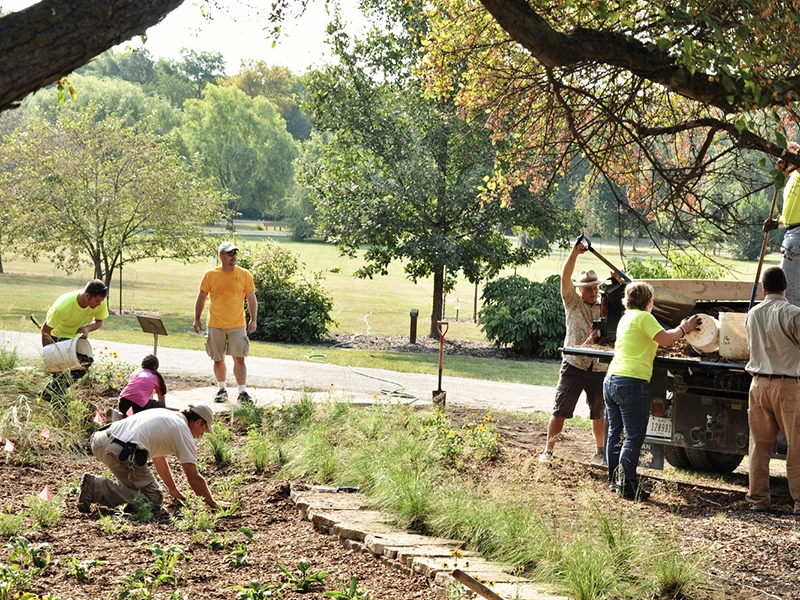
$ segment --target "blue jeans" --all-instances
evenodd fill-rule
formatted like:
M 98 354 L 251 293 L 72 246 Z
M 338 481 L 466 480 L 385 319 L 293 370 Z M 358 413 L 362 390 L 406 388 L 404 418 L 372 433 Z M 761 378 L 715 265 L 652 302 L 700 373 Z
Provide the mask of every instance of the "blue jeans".
M 606 457 L 608 468 L 608 477 L 611 484 L 617 486 L 620 493 L 627 495 L 634 495 L 638 488 L 638 479 L 636 471 L 639 461 L 641 448 L 645 439 L 650 409 L 651 399 L 649 381 L 621 376 L 608 375 L 604 381 L 603 391 L 606 408 Z

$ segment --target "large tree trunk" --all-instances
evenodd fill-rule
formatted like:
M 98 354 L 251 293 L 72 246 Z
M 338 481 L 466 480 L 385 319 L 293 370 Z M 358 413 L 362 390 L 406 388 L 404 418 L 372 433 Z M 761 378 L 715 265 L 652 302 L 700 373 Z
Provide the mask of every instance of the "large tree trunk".
M 135 36 L 145 34 L 148 27 L 155 25 L 173 10 L 182 4 L 183 0 L 44 0 L 24 10 L 13 13 L 0 19 L 0 111 L 15 107 L 27 95 L 68 75 L 94 57 L 118 44 Z
M 434 276 L 433 301 L 433 308 L 431 318 L 430 330 L 429 334 L 431 338 L 438 340 L 439 336 L 437 329 L 437 322 L 442 318 L 443 296 L 444 268 L 443 266 L 435 271 Z

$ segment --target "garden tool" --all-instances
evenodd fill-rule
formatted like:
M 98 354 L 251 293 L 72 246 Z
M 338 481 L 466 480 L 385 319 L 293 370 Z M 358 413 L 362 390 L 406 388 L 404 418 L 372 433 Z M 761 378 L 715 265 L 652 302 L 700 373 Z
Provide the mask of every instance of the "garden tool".
M 749 305 L 748 310 L 752 309 L 757 295 L 760 277 L 767 246 L 770 233 L 768 229 L 764 234 L 760 255 L 753 288 Z M 776 207 L 779 190 L 776 186 L 774 193 L 770 210 L 768 221 L 771 221 Z
M 443 321 L 437 321 L 437 331 L 439 335 L 440 342 L 439 355 L 438 385 L 438 389 L 432 392 L 433 404 L 439 408 L 444 409 L 446 397 L 446 392 L 442 390 L 442 375 L 443 367 L 444 345 L 444 340 L 449 327 L 449 322 Z
M 468 588 L 473 592 L 480 595 L 488 600 L 502 600 L 504 599 L 485 585 L 459 569 L 456 568 L 452 570 L 451 575 L 454 579 Z
M 696 305 L 695 300 L 679 292 L 663 286 L 653 286 L 654 293 L 652 314 L 660 321 L 671 327 L 677 327 L 685 317 L 689 315 Z M 627 283 L 633 282 L 626 274 L 617 268 L 592 247 L 590 240 L 582 234 L 578 239 L 578 243 L 584 243 L 594 255 L 623 279 Z

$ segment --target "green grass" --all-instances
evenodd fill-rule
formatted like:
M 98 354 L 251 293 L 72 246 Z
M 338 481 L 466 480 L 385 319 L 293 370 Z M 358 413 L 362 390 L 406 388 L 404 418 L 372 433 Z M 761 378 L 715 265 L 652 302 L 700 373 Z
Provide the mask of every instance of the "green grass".
M 333 316 L 339 324 L 332 333 L 409 336 L 411 309 L 419 309 L 418 337 L 426 336 L 431 308 L 432 281 L 426 278 L 415 284 L 406 279 L 401 264 L 392 264 L 388 276 L 367 280 L 356 279 L 353 274 L 363 263 L 361 257 L 354 259 L 340 257 L 333 246 L 321 243 L 296 243 L 286 236 L 271 237 L 298 254 L 308 270 L 326 272 L 325 288 L 334 300 Z M 193 308 L 199 282 L 204 271 L 215 264 L 210 257 L 203 261 L 187 264 L 170 261 L 146 260 L 123 267 L 121 294 L 118 272 L 111 286 L 109 304 L 113 311 L 149 313 L 162 319 L 169 335 L 159 337 L 160 346 L 201 350 L 204 338 L 192 331 Z M 0 315 L 0 329 L 33 332 L 34 328 L 29 318 L 32 313 L 41 323 L 49 307 L 60 294 L 83 286 L 93 273 L 88 266 L 79 273 L 66 275 L 47 260 L 32 262 L 16 254 L 2 257 L 6 274 L 0 276 L 0 304 L 6 308 Z M 434 373 L 438 366 L 438 356 L 339 349 L 331 349 L 255 342 L 251 347 L 252 355 L 306 361 L 311 354 L 322 353 L 326 361 L 343 366 L 367 366 L 407 372 Z M 485 360 L 447 355 L 445 362 L 446 375 L 551 386 L 557 381 L 557 366 L 555 362 Z M 461 279 L 445 302 L 445 318 L 451 321 L 448 339 L 484 340 L 484 336 L 477 324 L 472 322 L 476 287 Z M 114 315 L 91 337 L 127 343 L 152 344 L 152 335 L 143 333 L 135 317 Z M 517 274 L 539 281 L 560 271 L 567 252 L 557 248 L 547 257 L 530 266 L 516 269 Z M 256 229 L 256 222 L 237 220 L 238 244 L 245 248 L 269 237 Z M 743 263 L 720 257 L 721 262 L 732 269 L 730 279 L 749 280 L 754 277 L 757 263 Z M 594 247 L 612 263 L 622 267 L 617 245 L 594 242 Z M 600 274 L 610 270 L 595 256 L 588 254 L 580 257 L 578 269 L 594 269 Z M 658 254 L 640 242 L 640 252 L 627 252 L 628 257 L 647 258 Z M 764 265 L 779 264 L 779 255 L 770 253 Z

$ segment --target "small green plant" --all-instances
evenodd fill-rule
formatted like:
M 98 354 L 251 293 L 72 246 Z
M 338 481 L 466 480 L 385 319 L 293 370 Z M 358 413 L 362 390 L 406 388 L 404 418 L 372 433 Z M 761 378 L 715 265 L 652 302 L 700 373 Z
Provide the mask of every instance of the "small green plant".
M 210 538 L 206 545 L 210 549 L 213 551 L 218 551 L 228 548 L 234 541 L 223 534 L 217 533 L 211 530 L 207 530 L 207 531 L 196 534 L 191 539 L 192 544 L 197 540 L 207 537 Z M 236 533 L 243 535 L 249 540 L 253 540 L 253 532 L 248 528 L 242 527 L 238 529 Z
M 175 575 L 176 568 L 182 561 L 185 566 L 189 562 L 190 558 L 181 547 L 174 545 L 163 548 L 158 542 L 153 542 L 145 545 L 149 547 L 155 558 L 155 564 L 151 571 L 155 578 L 161 583 L 165 583 L 178 584 L 178 579 Z
M 311 566 L 308 558 L 301 558 L 297 565 L 297 569 L 294 573 L 279 563 L 277 565 L 285 575 L 287 580 L 287 584 L 291 586 L 298 592 L 306 592 L 313 586 L 321 583 L 328 577 L 328 573 L 324 572 L 311 572 Z
M 22 528 L 23 516 L 21 515 L 10 512 L 0 513 L 0 536 L 9 537 L 19 535 Z
M 120 391 L 127 383 L 128 378 L 135 369 L 134 365 L 120 360 L 118 354 L 103 347 L 97 354 L 94 362 L 90 368 L 86 377 L 83 383 L 87 384 L 92 384 L 100 388 L 101 393 L 111 391 Z
M 240 600 L 263 600 L 273 598 L 280 598 L 283 596 L 282 589 L 268 584 L 262 584 L 257 580 L 253 580 L 248 587 L 240 586 L 231 586 L 229 589 L 238 591 L 237 598 Z
M 90 570 L 98 566 L 105 564 L 105 561 L 95 558 L 79 561 L 73 556 L 67 559 L 67 564 L 65 570 L 66 576 L 75 578 L 80 581 L 85 580 Z
M 256 472 L 260 473 L 266 470 L 270 465 L 271 445 L 269 440 L 264 434 L 257 430 L 251 429 L 248 433 L 248 441 L 246 445 L 245 452 L 252 462 Z
M 10 549 L 9 558 L 9 562 L 18 564 L 21 568 L 29 570 L 33 575 L 37 575 L 46 569 L 50 562 L 50 553 L 48 549 L 51 545 L 47 543 L 41 543 L 34 546 L 29 540 L 22 536 L 18 536 L 5 546 Z
M 235 568 L 240 568 L 248 565 L 248 548 L 246 543 L 242 542 L 237 545 L 235 549 L 225 557 L 228 562 L 228 567 Z
M 6 340 L 5 344 L 0 349 L 0 371 L 13 371 L 19 365 L 19 354 L 16 346 L 12 346 L 10 340 Z
M 27 570 L 22 569 L 17 565 L 8 565 L 0 563 L 0 600 L 12 600 L 18 597 L 17 591 L 27 589 L 30 584 L 30 575 Z
M 199 531 L 213 529 L 222 513 L 212 511 L 201 498 L 194 494 L 189 493 L 181 506 L 179 518 L 173 518 L 173 524 L 181 531 Z
M 51 500 L 46 500 L 37 495 L 25 499 L 24 502 L 35 527 L 42 528 L 55 527 L 60 520 L 63 513 L 63 499 L 58 496 L 53 496 Z
M 231 421 L 243 429 L 248 431 L 252 428 L 260 429 L 265 415 L 265 408 L 256 406 L 255 404 L 245 403 L 236 406 L 232 412 Z
M 133 511 L 129 513 L 132 520 L 139 522 L 148 522 L 152 520 L 154 514 L 155 508 L 154 504 L 149 501 L 145 495 L 138 491 L 134 498 L 131 506 L 127 506 Z
M 116 513 L 113 515 L 102 515 L 99 519 L 99 524 L 103 532 L 110 534 L 114 534 L 129 531 L 132 527 L 125 517 L 119 518 Z
M 217 465 L 227 465 L 232 461 L 233 457 L 231 446 L 233 440 L 233 436 L 230 430 L 220 425 L 216 425 L 214 429 L 214 433 L 208 433 L 203 438 L 206 442 Z
M 373 598 L 367 591 L 358 587 L 358 582 L 356 576 L 352 576 L 349 585 L 348 585 L 343 582 L 339 582 L 341 586 L 341 591 L 334 591 L 336 590 L 327 591 L 322 595 L 334 598 L 338 600 L 372 600 Z

